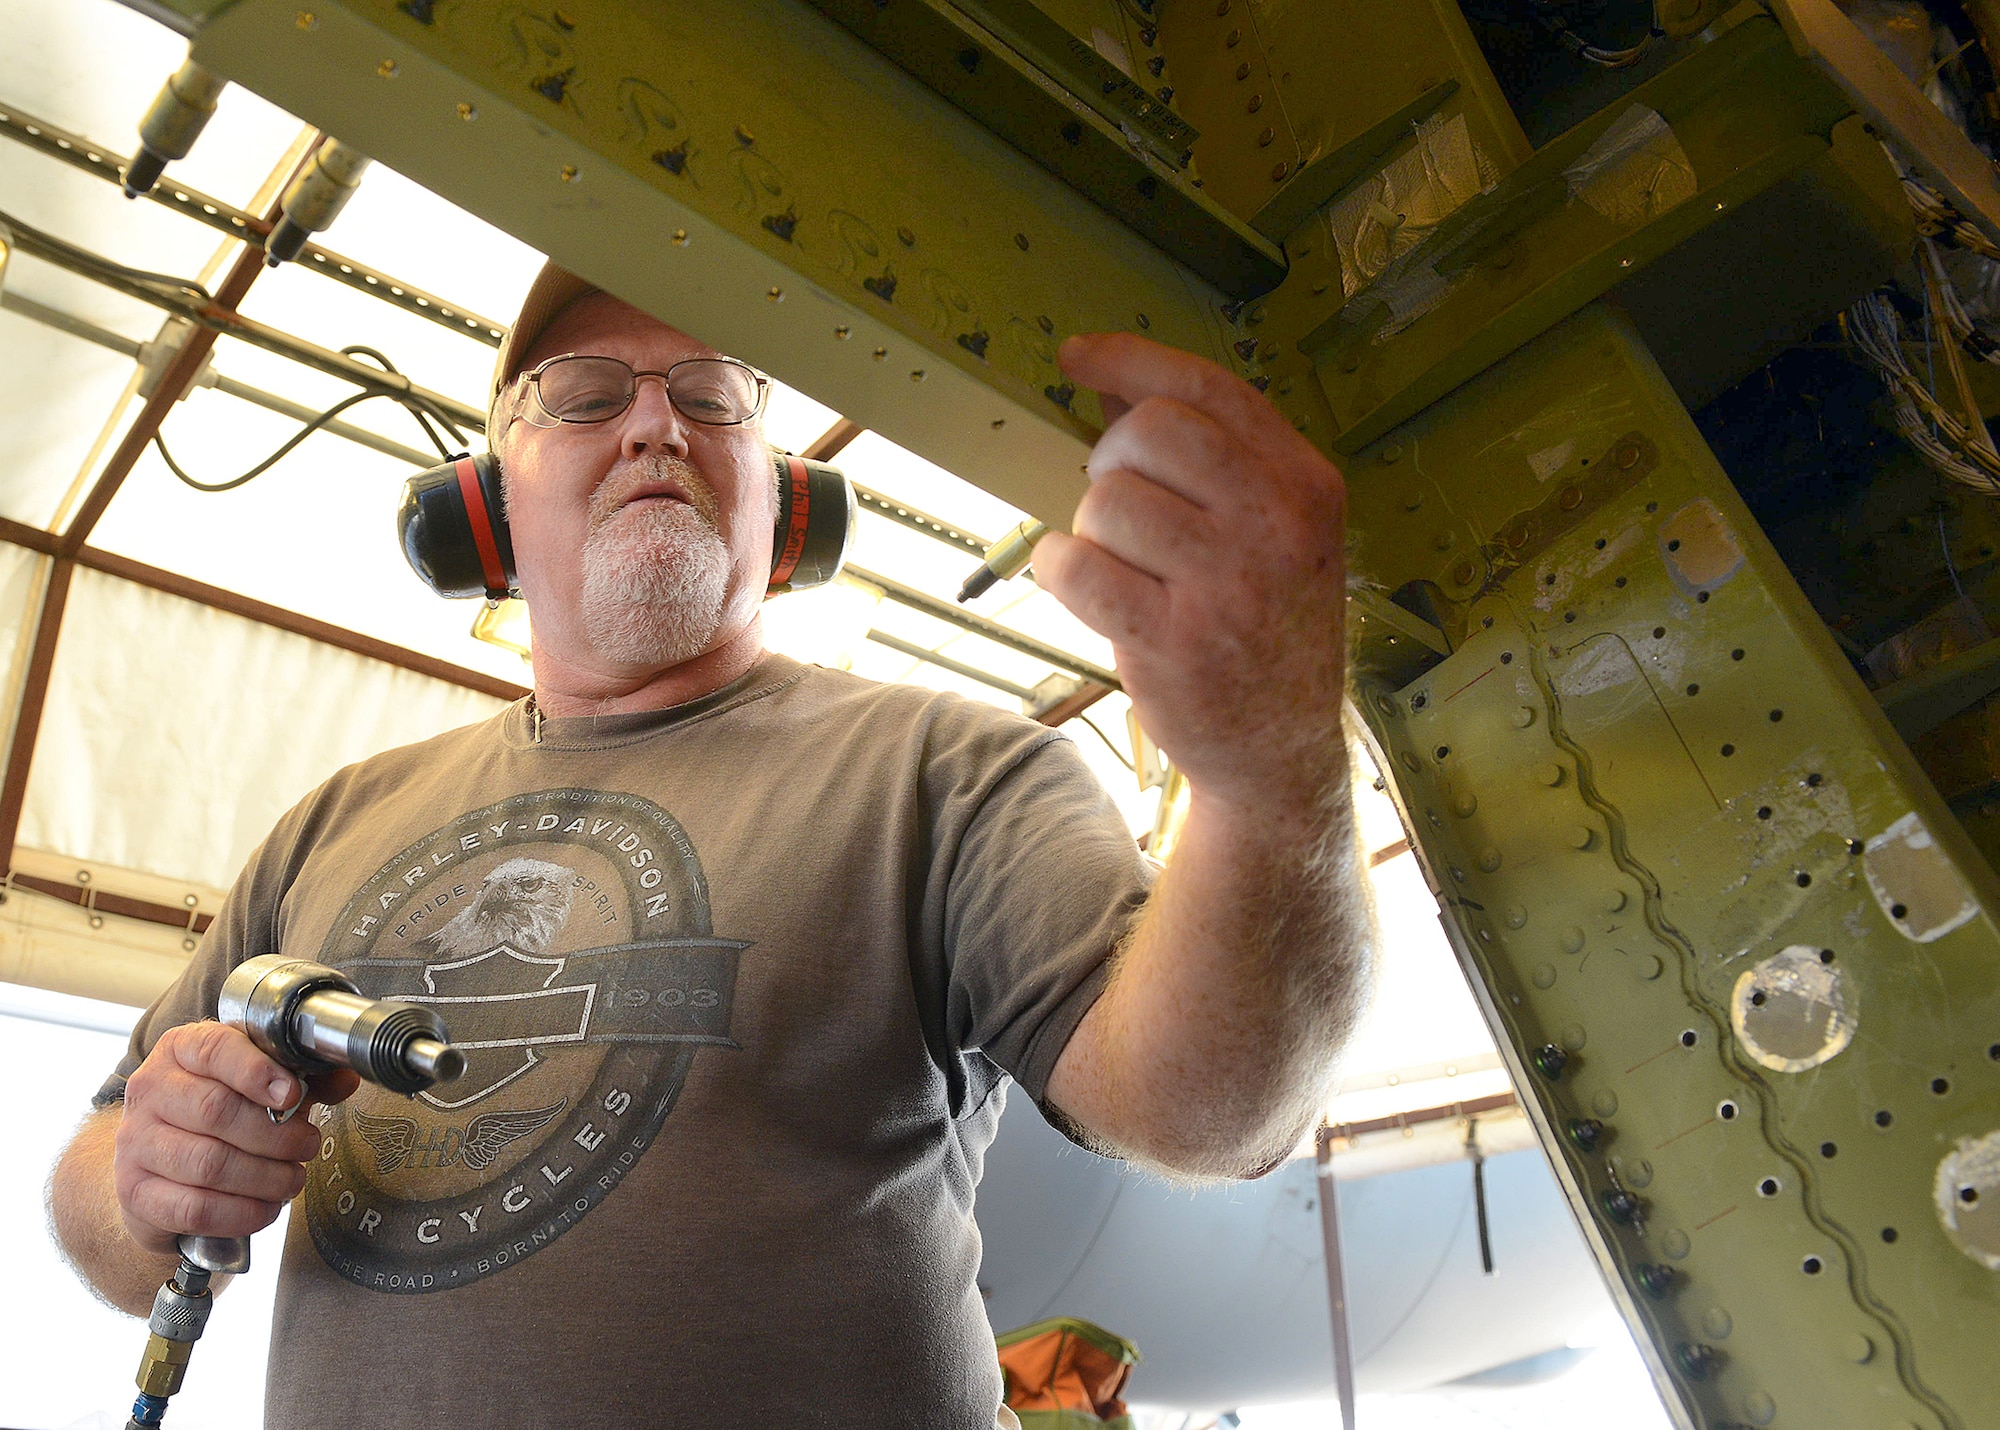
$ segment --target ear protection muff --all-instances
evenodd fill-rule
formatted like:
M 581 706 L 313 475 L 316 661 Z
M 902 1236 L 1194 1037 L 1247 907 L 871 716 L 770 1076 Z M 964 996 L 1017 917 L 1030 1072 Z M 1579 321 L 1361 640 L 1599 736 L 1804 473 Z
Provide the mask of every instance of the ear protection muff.
M 456 598 L 482 596 L 495 600 L 517 593 L 514 553 L 505 516 L 498 458 L 491 452 L 458 458 L 407 479 L 397 518 L 403 554 L 420 579 L 440 596 Z M 858 505 L 851 484 L 842 472 L 829 464 L 773 451 L 777 499 L 768 594 L 807 589 L 830 582 L 843 567 L 851 543 Z

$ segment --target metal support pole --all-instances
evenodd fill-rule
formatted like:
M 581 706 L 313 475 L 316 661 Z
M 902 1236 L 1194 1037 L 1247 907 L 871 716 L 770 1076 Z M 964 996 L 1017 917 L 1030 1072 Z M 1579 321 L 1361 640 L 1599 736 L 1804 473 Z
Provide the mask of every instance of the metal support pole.
M 1353 1365 L 1339 1225 L 1337 1184 L 1332 1167 L 1333 1128 L 1322 1124 L 1316 1136 L 1316 1173 L 1318 1182 L 1336 1386 L 1343 1430 L 1356 1430 L 1356 1410 Z

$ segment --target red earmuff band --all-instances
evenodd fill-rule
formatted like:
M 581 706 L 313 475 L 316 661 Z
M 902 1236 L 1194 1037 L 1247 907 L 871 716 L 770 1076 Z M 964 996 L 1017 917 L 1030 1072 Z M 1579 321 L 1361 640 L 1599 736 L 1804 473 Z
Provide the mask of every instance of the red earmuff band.
M 467 457 L 456 460 L 454 468 L 489 596 L 508 593 L 509 585 L 494 535 L 492 520 L 474 458 Z
M 790 485 L 789 522 L 785 532 L 784 542 L 769 579 L 769 586 L 780 587 L 789 582 L 803 556 L 811 510 L 811 496 L 809 474 L 804 462 L 795 456 L 783 455 Z

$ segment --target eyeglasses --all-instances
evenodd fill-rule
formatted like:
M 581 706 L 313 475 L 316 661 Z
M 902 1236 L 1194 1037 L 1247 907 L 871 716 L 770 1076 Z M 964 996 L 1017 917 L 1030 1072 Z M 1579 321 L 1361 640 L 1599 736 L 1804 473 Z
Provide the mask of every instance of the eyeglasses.
M 563 423 L 594 424 L 609 421 L 624 413 L 635 400 L 639 378 L 650 376 L 661 378 L 670 402 L 686 419 L 703 425 L 730 426 L 749 422 L 760 416 L 769 393 L 770 378 L 734 358 L 691 358 L 675 363 L 666 371 L 636 371 L 618 358 L 569 354 L 548 359 L 524 376 L 529 400 L 520 403 L 519 416 L 532 425 L 549 429 Z

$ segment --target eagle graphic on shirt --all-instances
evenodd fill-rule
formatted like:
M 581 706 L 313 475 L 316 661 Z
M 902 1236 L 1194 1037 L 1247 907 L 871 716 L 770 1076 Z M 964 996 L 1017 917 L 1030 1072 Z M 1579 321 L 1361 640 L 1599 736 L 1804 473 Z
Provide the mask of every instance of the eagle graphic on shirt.
M 661 1130 L 700 1049 L 734 1050 L 729 1025 L 742 940 L 717 935 L 710 924 L 707 883 L 691 839 L 667 811 L 640 796 L 577 788 L 533 790 L 457 816 L 385 862 L 357 889 L 328 932 L 321 960 L 349 974 L 367 997 L 403 1000 L 433 1009 L 466 1059 L 464 1075 L 406 1098 L 367 1084 L 345 1103 L 313 1114 L 324 1135 L 305 1195 L 311 1239 L 331 1270 L 368 1289 L 403 1294 L 449 1290 L 500 1272 L 551 1244 L 618 1187 Z

